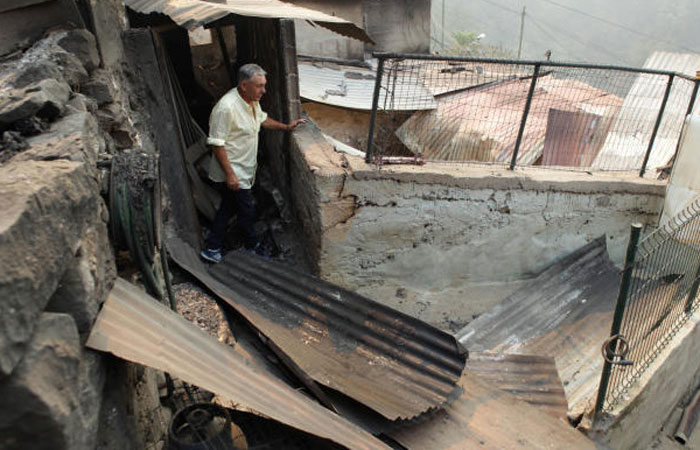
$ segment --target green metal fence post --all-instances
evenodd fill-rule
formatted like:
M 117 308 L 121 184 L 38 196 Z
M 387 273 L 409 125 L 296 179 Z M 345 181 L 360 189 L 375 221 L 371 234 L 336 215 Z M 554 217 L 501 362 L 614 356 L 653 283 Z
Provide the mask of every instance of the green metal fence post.
M 385 58 L 380 55 L 374 54 L 378 59 L 377 69 L 373 96 L 372 107 L 370 119 L 368 140 L 365 158 L 366 163 L 370 163 L 373 143 L 379 97 L 383 73 Z
M 642 227 L 639 223 L 631 224 L 630 236 L 623 270 L 610 334 L 611 338 L 619 334 L 629 293 L 632 276 L 632 271 Z M 595 407 L 593 421 L 595 422 L 603 408 L 612 369 L 612 363 L 605 359 Z
M 646 167 L 659 129 L 663 116 L 673 83 L 674 78 L 675 74 L 670 74 L 660 108 L 657 117 L 643 162 L 641 167 L 639 176 L 643 177 L 646 170 Z
M 516 164 L 518 154 L 525 128 L 526 122 L 531 105 L 540 68 L 540 64 L 538 62 L 534 67 L 532 78 L 527 97 L 516 141 L 514 147 L 509 169 L 513 171 Z

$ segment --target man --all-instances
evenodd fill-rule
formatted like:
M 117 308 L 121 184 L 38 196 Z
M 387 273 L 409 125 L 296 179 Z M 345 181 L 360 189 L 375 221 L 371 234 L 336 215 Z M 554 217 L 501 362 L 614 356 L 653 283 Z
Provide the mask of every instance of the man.
M 205 248 L 201 253 L 202 258 L 210 262 L 219 263 L 222 259 L 222 246 L 228 222 L 236 210 L 238 214 L 238 223 L 244 242 L 245 249 L 261 254 L 261 246 L 254 229 L 255 215 L 255 208 L 251 190 L 254 183 L 257 166 L 258 134 L 261 126 L 267 129 L 291 131 L 307 120 L 299 119 L 287 124 L 282 123 L 268 117 L 259 104 L 259 100 L 266 91 L 266 72 L 257 64 L 246 64 L 239 69 L 238 86 L 225 94 L 214 107 L 210 116 L 208 143 L 211 147 L 213 155 L 209 168 L 209 177 L 221 187 L 222 199 L 209 232 Z

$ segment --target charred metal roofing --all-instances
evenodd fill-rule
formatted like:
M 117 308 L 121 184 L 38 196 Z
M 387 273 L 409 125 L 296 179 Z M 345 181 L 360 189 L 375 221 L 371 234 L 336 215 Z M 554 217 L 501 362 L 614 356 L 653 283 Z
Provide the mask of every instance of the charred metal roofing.
M 215 3 L 198 0 L 122 0 L 125 4 L 134 10 L 146 14 L 156 12 L 167 15 L 180 26 L 191 29 L 208 24 L 231 14 L 236 14 L 244 16 L 267 18 L 282 18 L 308 20 L 339 34 L 368 43 L 375 44 L 365 31 L 358 27 L 350 21 L 315 10 L 295 5 L 278 0 L 227 0 L 222 3 Z
M 168 240 L 168 248 L 174 260 L 235 308 L 317 382 L 342 392 L 390 419 L 411 418 L 447 402 L 454 393 L 466 359 L 454 337 L 410 316 L 277 262 L 267 261 L 244 252 L 232 252 L 218 265 L 206 270 L 193 249 L 178 238 Z

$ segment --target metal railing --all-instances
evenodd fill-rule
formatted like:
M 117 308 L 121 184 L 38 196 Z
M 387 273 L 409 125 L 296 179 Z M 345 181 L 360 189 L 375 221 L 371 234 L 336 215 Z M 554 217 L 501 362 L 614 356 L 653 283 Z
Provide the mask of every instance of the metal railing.
M 605 361 L 595 408 L 596 421 L 602 412 L 610 412 L 625 396 L 631 387 L 651 365 L 700 305 L 700 300 L 697 295 L 700 284 L 700 197 L 678 215 L 640 241 L 641 225 L 633 225 L 624 268 L 622 274 L 619 293 L 609 339 L 604 342 L 602 350 Z
M 651 169 L 660 170 L 668 166 L 676 152 L 685 116 L 692 110 L 698 89 L 698 80 L 675 72 L 625 67 L 551 62 L 375 53 L 378 60 L 366 156 L 367 162 L 381 162 L 384 156 L 416 156 L 424 160 L 487 163 L 506 166 L 512 169 L 523 164 L 585 170 L 636 170 L 642 176 Z

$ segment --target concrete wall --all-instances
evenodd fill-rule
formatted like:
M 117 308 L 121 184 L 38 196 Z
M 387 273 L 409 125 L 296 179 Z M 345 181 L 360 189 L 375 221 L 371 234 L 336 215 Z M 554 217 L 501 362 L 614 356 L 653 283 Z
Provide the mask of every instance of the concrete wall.
M 302 108 L 324 133 L 344 143 L 362 151 L 366 151 L 370 117 L 370 111 L 355 110 L 312 102 L 307 102 L 302 105 Z
M 455 328 L 485 310 L 516 286 L 513 282 L 534 276 L 550 264 L 600 235 L 606 235 L 611 256 L 616 263 L 622 263 L 630 222 L 656 223 L 663 202 L 664 186 L 660 183 L 644 181 L 634 177 L 628 179 L 530 168 L 515 171 L 432 163 L 425 166 L 386 166 L 380 169 L 368 166 L 357 158 L 337 154 L 318 141 L 314 148 L 303 153 L 314 174 L 318 205 L 319 237 L 318 268 L 322 277 L 445 328 L 451 319 Z
M 376 46 L 368 46 L 368 51 L 386 51 L 404 53 L 428 53 L 430 49 L 430 28 L 431 0 L 364 0 L 365 28 L 370 37 L 374 40 Z
M 649 448 L 652 441 L 676 406 L 690 390 L 696 389 L 700 372 L 700 359 L 697 352 L 700 347 L 700 315 L 696 312 L 659 356 L 639 382 L 632 386 L 628 395 L 634 401 L 619 406 L 617 411 L 613 411 L 612 425 L 591 434 L 597 440 L 614 449 L 626 449 Z
M 700 115 L 694 114 L 686 118 L 684 133 L 668 186 L 663 215 L 662 222 L 667 220 L 677 215 L 690 203 L 700 195 L 700 161 L 697 156 L 700 152 Z
M 304 21 L 294 21 L 297 28 L 297 47 L 300 54 L 354 60 L 362 60 L 373 51 L 386 51 L 406 53 L 428 53 L 430 48 L 430 22 L 431 4 L 430 0 L 357 0 L 353 1 L 331 0 L 294 0 L 293 3 L 347 19 L 365 30 L 376 45 L 367 44 L 341 36 L 321 27 L 312 25 Z
M 295 20 L 296 36 L 296 43 L 299 54 L 355 60 L 364 60 L 364 42 L 348 38 L 302 20 Z M 349 20 L 363 28 L 363 9 L 361 1 L 328 0 L 300 0 L 293 2 L 299 6 L 307 7 Z

